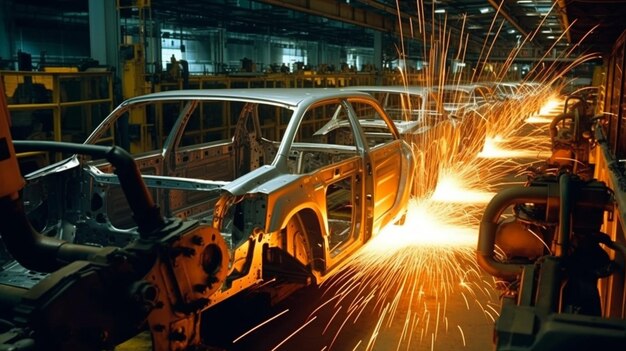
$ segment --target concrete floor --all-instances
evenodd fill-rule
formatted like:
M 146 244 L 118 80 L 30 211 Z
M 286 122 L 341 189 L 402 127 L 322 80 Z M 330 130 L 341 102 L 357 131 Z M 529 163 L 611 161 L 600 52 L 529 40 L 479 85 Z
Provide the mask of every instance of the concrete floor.
M 386 287 L 387 295 L 367 303 L 368 291 L 377 289 L 379 282 L 358 281 L 348 273 L 342 274 L 320 287 L 314 286 L 299 290 L 277 305 L 272 306 L 260 294 L 241 294 L 209 310 L 203 317 L 203 328 L 207 343 L 219 350 L 342 350 L 493 350 L 493 321 L 499 309 L 499 292 L 495 289 L 492 278 L 480 272 L 473 260 L 473 247 L 469 246 L 454 258 L 458 267 L 468 273 L 462 287 L 455 287 L 443 295 L 434 290 L 422 289 L 422 294 L 416 297 L 404 284 L 407 280 L 398 279 Z M 525 178 L 518 175 L 527 164 L 546 159 L 550 151 L 546 149 L 531 156 L 527 153 L 488 160 L 489 169 L 499 173 L 499 164 L 512 163 L 519 166 L 507 168 L 507 172 L 489 178 L 484 189 L 492 192 L 515 183 L 525 182 Z M 562 109 L 561 104 L 539 117 L 547 117 L 544 123 L 526 125 L 515 138 L 515 145 L 531 134 L 547 137 L 546 121 Z M 119 350 L 150 350 L 149 334 L 143 334 L 116 348 Z M 471 211 L 480 214 L 484 204 L 458 205 L 458 212 Z M 346 280 L 360 287 L 347 292 Z M 388 274 L 393 275 L 393 263 L 390 258 Z M 424 266 L 441 264 L 437 259 Z M 414 255 L 429 254 L 418 249 Z M 262 326 L 250 333 L 251 329 L 265 322 Z M 385 261 L 376 263 L 385 268 Z M 508 150 L 505 140 L 501 147 Z

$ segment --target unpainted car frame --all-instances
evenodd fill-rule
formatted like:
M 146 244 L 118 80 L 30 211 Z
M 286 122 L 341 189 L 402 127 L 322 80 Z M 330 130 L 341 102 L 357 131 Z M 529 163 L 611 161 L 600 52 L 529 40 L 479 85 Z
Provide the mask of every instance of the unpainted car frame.
M 385 226 L 398 220 L 405 214 L 415 167 L 412 151 L 377 101 L 366 93 L 333 89 L 218 89 L 161 92 L 129 99 L 116 108 L 86 140 L 86 144 L 116 144 L 140 151 L 134 157 L 152 194 L 166 215 L 207 222 L 220 231 L 222 239 L 214 241 L 219 248 L 214 254 L 226 257 L 229 263 L 224 284 L 210 297 L 213 305 L 261 281 L 276 278 L 301 284 L 323 281 L 372 236 Z M 24 191 L 25 205 L 35 226 L 43 233 L 70 241 L 101 246 L 123 246 L 137 237 L 111 164 L 101 160 L 91 160 L 77 155 L 27 175 L 28 185 Z M 235 123 L 221 132 L 233 134 L 231 139 L 215 138 L 216 124 L 211 118 L 218 114 Z M 326 124 L 343 117 L 348 123 L 330 133 Z M 132 127 L 138 116 L 149 125 Z M 376 119 L 380 122 L 373 127 L 363 121 Z M 199 120 L 208 123 L 208 128 L 196 127 Z M 265 136 L 272 134 L 283 136 L 276 141 Z M 151 150 L 141 150 L 141 146 L 149 145 Z M 275 124 L 282 121 L 287 122 L 285 127 Z M 214 136 L 203 140 L 203 133 Z M 197 267 L 206 270 L 220 267 Z M 168 121 L 167 113 L 175 115 Z M 158 132 L 169 129 L 169 134 Z

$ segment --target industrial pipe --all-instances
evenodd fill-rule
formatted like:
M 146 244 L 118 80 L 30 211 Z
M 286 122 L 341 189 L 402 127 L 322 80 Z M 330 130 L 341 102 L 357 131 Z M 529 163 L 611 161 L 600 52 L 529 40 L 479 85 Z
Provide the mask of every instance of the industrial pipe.
M 569 237 L 572 223 L 571 212 L 570 183 L 570 175 L 565 173 L 564 173 L 559 176 L 559 193 L 560 197 L 559 216 L 559 228 L 555 244 L 555 250 L 554 254 L 557 258 L 563 256 L 567 251 L 567 247 L 569 243 Z
M 93 246 L 73 244 L 59 239 L 42 235 L 33 228 L 25 213 L 21 198 L 1 197 L 0 202 L 0 234 L 8 252 L 23 266 L 29 269 L 41 272 L 51 272 L 72 261 L 85 259 L 101 250 L 101 248 Z
M 54 238 L 41 235 L 31 225 L 25 213 L 21 199 L 15 195 L 0 197 L 0 234 L 9 253 L 21 264 L 26 268 L 42 272 L 51 272 L 72 261 L 86 259 L 98 252 L 100 248 L 92 246 L 75 244 Z M 138 225 L 138 231 L 142 237 L 148 237 L 165 226 L 164 220 L 143 182 L 139 171 L 131 156 L 123 149 L 116 147 L 104 147 L 100 146 L 38 141 L 14 141 L 15 148 L 21 151 L 50 150 L 51 151 L 89 154 L 94 157 L 106 158 L 115 168 L 122 187 Z
M 497 228 L 500 217 L 504 211 L 511 205 L 527 203 L 542 204 L 547 203 L 550 193 L 550 186 L 532 186 L 528 187 L 518 187 L 506 189 L 495 195 L 489 203 L 486 208 L 480 225 L 477 249 L 477 263 L 490 275 L 505 279 L 513 279 L 522 273 L 522 266 L 518 264 L 506 263 L 496 261 L 494 257 L 494 252 Z

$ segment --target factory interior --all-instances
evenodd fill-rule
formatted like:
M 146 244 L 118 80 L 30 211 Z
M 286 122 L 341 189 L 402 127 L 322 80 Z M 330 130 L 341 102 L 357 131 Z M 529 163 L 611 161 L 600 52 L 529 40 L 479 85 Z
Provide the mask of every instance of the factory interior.
M 626 347 L 626 19 L 626 0 L 57 0 L 0 0 L 0 350 L 232 351 L 461 350 L 479 351 L 622 350 Z

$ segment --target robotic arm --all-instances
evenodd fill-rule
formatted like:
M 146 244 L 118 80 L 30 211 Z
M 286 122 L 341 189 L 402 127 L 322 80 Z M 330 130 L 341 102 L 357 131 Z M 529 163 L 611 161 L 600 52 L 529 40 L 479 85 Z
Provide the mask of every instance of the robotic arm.
M 46 150 L 88 154 L 94 156 L 107 158 L 115 168 L 137 224 L 138 238 L 124 248 L 100 247 L 75 244 L 42 235 L 32 228 L 26 216 L 19 194 L 24 184 L 19 169 L 9 130 L 9 117 L 2 85 L 0 84 L 0 217 L 0 234 L 8 252 L 25 268 L 50 273 L 30 289 L 13 286 L 0 286 L 0 317 L 3 321 L 0 328 L 0 350 L 97 350 L 110 349 L 147 328 L 153 335 L 153 350 L 181 350 L 201 345 L 199 329 L 201 312 L 210 306 L 212 294 L 220 288 L 226 277 L 229 254 L 225 243 L 215 228 L 192 221 L 165 220 L 152 199 L 131 156 L 121 148 L 49 142 L 15 142 L 20 150 Z

